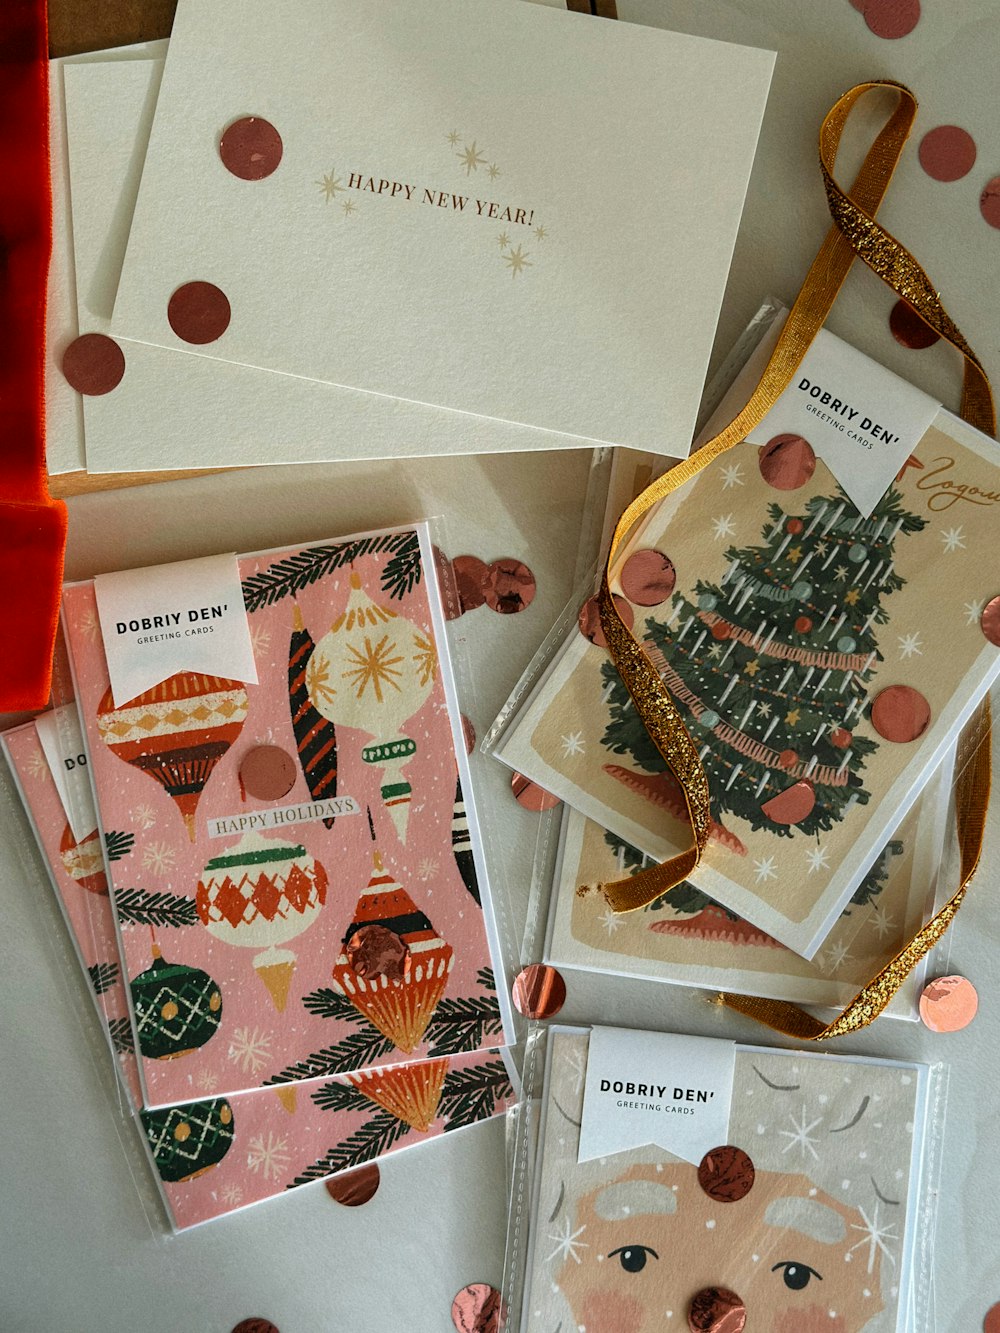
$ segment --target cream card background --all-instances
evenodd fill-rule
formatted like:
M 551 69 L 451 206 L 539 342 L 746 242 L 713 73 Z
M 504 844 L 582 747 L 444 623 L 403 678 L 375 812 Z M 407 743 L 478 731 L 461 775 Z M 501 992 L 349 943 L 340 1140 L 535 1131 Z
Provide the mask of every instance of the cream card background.
M 603 440 L 675 453 L 687 449 L 771 71 L 771 55 L 502 0 L 371 0 L 361 8 L 347 0 L 276 3 L 249 22 L 240 0 L 221 0 L 212 5 L 180 4 L 114 315 L 115 333 L 168 346 L 180 346 L 165 320 L 168 297 L 184 282 L 202 278 L 223 288 L 234 310 L 229 329 L 205 354 Z M 500 225 L 462 213 L 358 195 L 358 212 L 348 217 L 319 188 L 329 172 L 346 180 L 352 172 L 490 198 L 532 210 L 549 235 L 530 247 L 532 267 L 513 277 L 499 250 Z M 221 130 L 250 107 L 279 127 L 285 152 L 277 172 L 262 182 L 243 183 L 221 167 L 216 147 Z M 482 166 L 467 174 L 447 137 L 453 131 L 485 155 Z M 489 163 L 501 172 L 487 191 Z

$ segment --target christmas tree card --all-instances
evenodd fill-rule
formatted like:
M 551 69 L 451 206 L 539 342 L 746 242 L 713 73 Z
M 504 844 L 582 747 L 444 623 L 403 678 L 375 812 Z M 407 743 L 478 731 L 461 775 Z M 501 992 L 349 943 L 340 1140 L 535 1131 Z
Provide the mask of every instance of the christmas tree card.
M 427 530 L 420 526 L 359 535 L 315 546 L 242 557 L 217 557 L 108 576 L 66 588 L 64 621 L 101 824 L 130 839 L 127 852 L 107 865 L 147 1108 L 189 1100 L 212 1078 L 219 1095 L 503 1044 L 509 1028 L 506 988 L 495 989 L 498 945 Z
M 139 1129 L 173 1227 L 180 1230 L 396 1151 L 504 1112 L 514 1096 L 506 1051 L 471 1052 L 296 1085 L 255 1090 L 227 1098 L 215 1096 L 216 1080 L 203 1077 L 200 1100 L 156 1111 L 144 1112 L 106 873 L 92 804 L 92 834 L 76 841 L 34 722 L 4 732 L 0 739 L 79 958 L 120 1069 L 128 1111 L 138 1118 Z M 232 1056 L 251 1072 L 262 1066 L 268 1052 L 257 1036 L 236 1030 L 232 1035 Z M 104 831 L 103 838 L 112 862 L 129 853 L 128 836 Z
M 580 969 L 783 999 L 792 1002 L 840 1009 L 899 951 L 933 909 L 946 841 L 953 761 L 950 755 L 873 863 L 814 960 L 808 962 L 686 881 L 670 890 L 639 912 L 615 915 L 598 892 L 577 894 L 577 886 L 619 879 L 650 864 L 649 858 L 571 808 L 564 807 L 551 901 L 544 961 L 562 970 Z M 906 1019 L 917 1019 L 916 1002 L 926 969 L 926 959 L 910 975 L 885 1012 Z
M 739 444 L 647 513 L 617 559 L 612 586 L 624 614 L 658 670 L 698 748 L 711 790 L 711 838 L 693 882 L 701 891 L 808 959 L 813 956 L 1000 669 L 1000 584 L 993 555 L 1000 516 L 1000 456 L 995 442 L 939 409 L 866 517 L 804 436 L 779 432 L 764 444 Z M 683 797 L 630 701 L 589 614 L 582 614 L 502 737 L 496 755 L 658 862 L 691 845 Z
M 652 1333 L 663 1328 L 771 1330 L 784 1333 L 903 1333 L 914 1305 L 916 1236 L 926 1230 L 922 1174 L 932 1085 L 925 1065 L 744 1046 L 711 1039 L 597 1028 L 588 1031 L 556 1027 L 549 1031 L 537 1153 L 526 1150 L 534 1188 L 516 1193 L 511 1230 L 523 1246 L 523 1304 L 514 1328 L 549 1333 L 561 1328 L 614 1329 L 621 1333 Z M 710 1107 L 706 1100 L 724 1064 L 730 1082 Z M 604 1150 L 598 1158 L 587 1147 L 598 1138 Z
M 261 8 L 248 23 L 244 0 L 181 1 L 177 11 L 111 324 L 114 336 L 556 433 L 548 446 L 599 440 L 683 455 L 689 445 L 771 76 L 773 53 L 507 0 L 287 0 Z

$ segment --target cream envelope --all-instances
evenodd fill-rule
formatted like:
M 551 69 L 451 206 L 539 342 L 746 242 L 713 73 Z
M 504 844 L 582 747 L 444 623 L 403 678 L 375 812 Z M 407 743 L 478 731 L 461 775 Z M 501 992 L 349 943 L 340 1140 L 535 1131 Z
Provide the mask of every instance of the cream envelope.
M 179 6 L 115 310 L 113 332 L 119 336 L 174 348 L 581 437 L 676 453 L 687 451 L 771 72 L 771 54 L 500 0 L 278 4 L 248 24 L 244 5 L 229 0 L 212 6 Z M 218 139 L 231 122 L 252 113 L 269 121 L 281 136 L 281 162 L 261 180 L 239 179 L 221 163 Z M 227 328 L 211 343 L 177 337 L 166 315 L 172 296 L 190 283 L 211 283 L 232 312 Z

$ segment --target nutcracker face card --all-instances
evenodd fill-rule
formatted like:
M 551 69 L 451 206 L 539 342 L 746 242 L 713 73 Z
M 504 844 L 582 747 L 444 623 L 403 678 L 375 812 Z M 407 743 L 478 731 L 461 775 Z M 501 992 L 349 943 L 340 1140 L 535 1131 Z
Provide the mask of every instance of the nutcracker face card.
M 648 1333 L 665 1328 L 751 1328 L 762 1333 L 897 1333 L 907 1324 L 927 1088 L 923 1066 L 740 1046 L 735 1047 L 728 1133 L 689 1160 L 657 1146 L 631 1146 L 591 1160 L 579 1160 L 591 1106 L 602 1095 L 590 1080 L 592 1035 L 558 1027 L 550 1033 L 521 1330 L 554 1333 L 561 1327 Z M 663 1089 L 632 1081 L 645 1094 L 604 1093 L 615 1104 L 658 1105 L 666 1141 L 678 1116 L 666 1112 L 698 1077 L 689 1069 L 687 1078 L 662 1076 Z M 647 1074 L 656 1084 L 656 1061 L 636 1071 L 623 1062 L 621 1086 Z
M 693 881 L 703 892 L 809 959 L 1000 669 L 1000 584 L 993 555 L 1000 518 L 1000 477 L 996 443 L 941 412 L 868 517 L 862 517 L 804 437 L 781 435 L 762 447 L 739 444 L 650 511 L 626 545 L 612 587 L 676 704 L 705 765 L 711 793 L 711 839 Z M 682 798 L 605 651 L 574 629 L 497 748 L 499 757 L 658 862 L 691 845 Z
M 949 755 L 867 873 L 814 960 L 808 962 L 686 881 L 659 897 L 646 909 L 628 914 L 613 914 L 599 893 L 577 894 L 577 885 L 613 881 L 650 864 L 648 858 L 572 809 L 564 808 L 550 912 L 545 961 L 558 968 L 606 972 L 710 989 L 763 995 L 800 1004 L 842 1008 L 903 946 L 933 909 L 946 839 L 953 764 Z M 925 961 L 913 970 L 885 1013 L 916 1020 L 916 1004 L 926 968 Z
M 96 823 L 90 836 L 75 840 L 33 722 L 3 733 L 2 744 L 99 1011 L 107 1029 L 173 1227 L 183 1229 L 341 1171 L 352 1170 L 379 1157 L 504 1112 L 514 1095 L 504 1053 L 496 1051 L 459 1053 L 439 1059 L 242 1093 L 228 1098 L 212 1095 L 216 1085 L 210 1075 L 202 1077 L 199 1100 L 157 1111 L 141 1111 L 141 1091 L 108 888 Z M 111 857 L 127 854 L 126 837 L 106 837 Z
M 504 1043 L 507 1000 L 495 988 L 496 943 L 457 705 L 426 531 L 413 527 L 232 560 L 232 579 L 225 584 L 225 557 L 118 576 L 66 589 L 64 620 L 102 827 L 131 838 L 128 852 L 108 866 L 146 1107 L 170 1106 L 212 1088 L 218 1095 Z M 243 660 L 239 678 L 205 666 Z

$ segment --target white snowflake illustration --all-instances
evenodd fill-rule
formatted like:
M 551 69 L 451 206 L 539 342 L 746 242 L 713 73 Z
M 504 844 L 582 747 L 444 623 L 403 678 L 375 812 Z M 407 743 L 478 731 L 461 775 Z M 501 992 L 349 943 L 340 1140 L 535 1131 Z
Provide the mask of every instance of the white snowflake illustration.
M 820 1160 L 814 1146 L 818 1139 L 811 1137 L 812 1131 L 823 1122 L 822 1115 L 807 1125 L 807 1111 L 804 1101 L 802 1107 L 801 1119 L 797 1121 L 792 1113 L 788 1114 L 793 1127 L 792 1131 L 779 1131 L 780 1135 L 789 1139 L 789 1143 L 782 1149 L 786 1153 L 798 1145 L 803 1161 L 809 1152 L 814 1160 Z
M 714 531 L 714 537 L 716 540 L 733 535 L 735 531 L 733 520 L 733 514 L 718 517 L 712 520 Z
M 609 937 L 616 933 L 621 925 L 621 918 L 615 913 L 608 907 L 598 919 L 600 923 L 607 933 Z
M 78 625 L 79 632 L 85 637 L 91 640 L 95 640 L 99 632 L 99 622 L 95 610 L 91 608 L 87 608 L 81 615 Z
M 832 944 L 822 957 L 822 968 L 828 973 L 836 973 L 845 963 L 853 961 L 853 957 L 850 953 L 848 946 L 841 944 Z
M 757 883 L 766 882 L 772 879 L 777 879 L 778 875 L 774 857 L 769 857 L 754 861 L 755 879 Z
M 919 633 L 915 633 L 898 637 L 900 648 L 900 658 L 907 659 L 914 655 L 923 655 Z
M 234 1029 L 228 1051 L 228 1058 L 241 1067 L 243 1071 L 255 1074 L 266 1064 L 271 1054 L 272 1035 L 258 1028 L 245 1026 Z
M 243 1191 L 241 1187 L 235 1184 L 231 1184 L 224 1187 L 221 1192 L 221 1196 L 224 1203 L 230 1207 L 234 1207 L 240 1204 L 243 1199 Z
M 556 1233 L 548 1233 L 548 1239 L 557 1245 L 545 1262 L 551 1262 L 558 1257 L 563 1260 L 571 1258 L 578 1264 L 583 1263 L 576 1250 L 585 1248 L 589 1248 L 589 1244 L 578 1239 L 586 1229 L 585 1225 L 573 1232 L 571 1219 L 567 1216 L 564 1220 L 562 1234 Z
M 169 844 L 162 842 L 153 842 L 144 848 L 142 858 L 142 866 L 156 874 L 164 875 L 174 868 L 176 852 Z
M 218 1085 L 218 1080 L 215 1074 L 209 1069 L 203 1069 L 199 1074 L 196 1081 L 199 1091 L 210 1094 L 214 1092 Z
M 969 602 L 964 605 L 967 625 L 976 624 L 980 621 L 985 603 L 981 602 Z
M 772 706 L 770 702 L 765 700 L 758 704 L 757 711 L 758 716 L 764 718 L 770 718 L 772 713 Z
M 829 851 L 823 848 L 818 847 L 806 853 L 806 858 L 809 864 L 809 874 L 829 868 Z
M 851 1248 L 852 1251 L 867 1245 L 869 1248 L 867 1270 L 870 1275 L 873 1271 L 876 1252 L 882 1252 L 895 1268 L 895 1259 L 887 1245 L 888 1241 L 897 1239 L 894 1222 L 884 1226 L 879 1226 L 879 1206 L 877 1201 L 871 1219 L 862 1207 L 858 1209 L 864 1225 L 852 1224 L 850 1228 L 864 1233 L 864 1237 Z
M 132 815 L 133 820 L 141 829 L 146 830 L 152 828 L 156 821 L 155 813 L 151 806 L 144 804 L 135 808 Z
M 958 549 L 965 549 L 964 532 L 961 526 L 949 529 L 948 531 L 942 530 L 940 536 L 943 543 L 945 553 L 950 553 Z
M 268 1131 L 266 1137 L 262 1134 L 250 1139 L 247 1161 L 248 1168 L 256 1173 L 261 1173 L 265 1179 L 277 1178 L 283 1174 L 289 1163 L 288 1142 L 286 1138 L 275 1135 L 272 1131 Z
M 722 469 L 723 489 L 729 489 L 734 486 L 741 486 L 745 484 L 741 465 L 737 463 Z
M 897 923 L 883 907 L 876 907 L 871 914 L 870 923 L 878 939 L 882 940 L 896 928 Z
M 439 873 L 439 862 L 431 858 L 424 858 L 419 864 L 417 872 L 417 877 L 423 882 L 427 882 Z
M 586 1068 L 583 1051 L 576 1047 L 567 1058 L 567 1063 L 573 1072 L 574 1076 L 574 1090 L 577 1095 L 581 1092 L 585 1078 Z
M 846 567 L 842 565 L 835 567 L 834 574 L 834 581 L 842 581 L 847 579 L 848 571 Z
M 564 757 L 567 757 L 584 754 L 585 750 L 585 744 L 582 731 L 576 731 L 563 736 L 562 734 L 561 739 Z
M 26 768 L 29 775 L 34 779 L 41 781 L 48 779 L 50 775 L 49 767 L 43 752 L 40 748 L 34 748 L 27 761 Z
M 271 633 L 263 624 L 255 624 L 250 631 L 250 638 L 255 659 L 267 653 L 270 646 Z
M 828 545 L 826 541 L 820 541 L 815 548 L 817 557 L 821 557 L 827 553 Z

